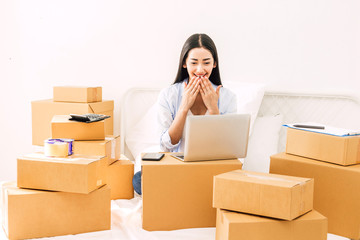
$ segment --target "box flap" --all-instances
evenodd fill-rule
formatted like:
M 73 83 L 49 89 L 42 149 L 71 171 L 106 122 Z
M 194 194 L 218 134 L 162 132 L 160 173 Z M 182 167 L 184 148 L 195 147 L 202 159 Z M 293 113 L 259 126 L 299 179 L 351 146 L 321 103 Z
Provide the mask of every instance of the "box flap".
M 69 120 L 70 116 L 71 115 L 57 115 L 53 116 L 53 117 L 51 121 L 52 123 L 67 122 L 72 122 Z
M 242 165 L 241 161 L 238 159 L 215 160 L 203 161 L 190 162 L 186 162 L 179 160 L 176 158 L 171 156 L 172 153 L 166 153 L 164 151 L 165 155 L 160 161 L 142 161 L 141 164 L 142 166 L 155 165 L 167 165 L 165 166 L 172 165 L 185 165 L 183 166 L 190 165 L 190 166 L 197 165 L 211 165 L 222 164 L 220 165 L 229 164 L 240 164 Z
M 78 112 L 73 112 L 76 114 L 82 114 L 87 112 L 90 113 L 98 113 L 98 114 L 102 112 L 111 111 L 114 109 L 114 101 L 112 100 L 106 100 L 99 102 L 87 103 L 67 102 L 57 102 L 52 100 L 54 99 L 47 99 L 43 100 L 39 100 L 33 101 L 30 103 L 35 104 L 40 104 L 49 105 L 49 107 L 53 106 L 53 104 L 55 104 L 60 107 L 61 106 L 65 109 L 67 109 L 71 104 L 71 109 L 79 109 Z
M 70 105 L 71 107 L 71 109 L 78 109 L 79 112 L 73 112 L 76 114 L 80 114 L 83 112 L 85 113 L 89 105 L 89 103 L 85 103 L 69 102 L 57 102 L 52 100 L 54 99 L 44 99 L 46 100 L 41 100 L 31 101 L 32 105 L 35 104 L 48 105 L 49 107 L 53 107 L 54 105 L 54 104 L 59 107 L 61 106 L 62 109 L 67 109 Z
M 347 166 L 344 166 L 332 163 L 321 161 L 316 160 L 304 157 L 297 156 L 292 154 L 288 154 L 285 152 L 281 152 L 270 156 L 271 159 L 278 160 L 282 160 L 292 162 L 303 163 L 308 164 L 311 162 L 312 165 L 317 166 L 325 167 L 336 169 L 340 169 L 343 171 L 348 171 L 352 172 L 352 171 L 356 172 L 360 172 L 360 164 L 351 165 Z M 270 170 L 271 172 L 271 168 L 270 166 Z
M 80 88 L 78 89 L 83 88 L 87 88 L 85 89 L 90 88 L 98 88 L 102 86 L 82 86 L 70 85 L 66 85 L 64 86 L 55 86 L 52 88 L 64 88 L 62 89 L 71 88 Z
M 99 113 L 97 114 L 108 111 L 112 111 L 114 108 L 114 101 L 112 100 L 105 100 L 101 102 L 88 103 L 89 105 L 89 109 L 94 113 Z
M 20 157 L 17 159 L 28 160 L 42 161 L 51 162 L 67 163 L 72 164 L 82 164 L 86 165 L 99 160 L 103 158 L 105 158 L 105 156 L 95 156 L 81 155 L 75 154 L 65 157 L 48 157 L 46 156 L 42 153 L 32 153 Z
M 261 173 L 242 170 L 235 170 L 230 172 L 218 175 L 215 177 L 220 178 L 232 180 L 238 180 L 248 182 L 257 183 L 265 185 L 269 185 L 287 187 L 293 187 L 297 185 L 301 185 L 306 183 L 306 182 L 312 180 L 308 178 L 302 178 L 282 175 L 274 174 Z
M 8 182 L 10 183 L 6 185 L 4 189 L 6 190 L 7 196 L 18 195 L 38 194 L 46 194 L 54 192 L 56 192 L 57 191 L 45 190 L 41 190 L 31 189 L 21 188 L 17 187 L 17 183 L 15 181 L 13 182 Z
M 128 158 L 123 154 L 121 154 L 119 158 L 119 160 L 129 160 L 130 162 L 129 158 Z

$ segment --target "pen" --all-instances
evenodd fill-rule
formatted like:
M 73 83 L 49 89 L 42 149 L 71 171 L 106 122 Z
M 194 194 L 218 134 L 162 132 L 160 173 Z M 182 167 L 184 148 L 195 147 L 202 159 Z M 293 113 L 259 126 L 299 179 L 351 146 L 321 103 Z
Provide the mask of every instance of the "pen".
M 296 124 L 292 126 L 299 128 L 303 128 L 318 129 L 326 129 L 324 128 L 326 127 L 322 126 L 308 125 Z

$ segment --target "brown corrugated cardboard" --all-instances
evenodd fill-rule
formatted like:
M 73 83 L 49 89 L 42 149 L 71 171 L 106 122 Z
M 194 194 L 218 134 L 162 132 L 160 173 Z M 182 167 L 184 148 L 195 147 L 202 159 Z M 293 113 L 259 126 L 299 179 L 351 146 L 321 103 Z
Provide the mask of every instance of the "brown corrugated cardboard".
M 357 190 L 360 189 L 360 165 L 344 166 L 318 161 L 289 154 L 282 153 L 271 156 L 270 172 L 275 173 L 301 177 L 314 178 L 314 209 L 318 211 L 328 218 L 329 225 L 328 230 L 331 233 L 353 239 L 360 239 L 360 192 Z
M 127 158 L 123 155 L 121 155 L 120 160 L 116 161 L 107 167 L 107 184 L 111 189 L 111 200 L 118 199 L 130 199 L 134 197 L 134 191 L 132 181 L 134 174 L 134 163 Z
M 314 183 L 313 179 L 293 177 L 274 174 L 261 173 L 239 170 L 233 171 L 221 174 L 214 177 L 213 207 L 218 208 L 247 213 L 288 220 L 291 220 L 313 209 L 313 193 Z
M 78 140 L 105 140 L 105 120 L 88 123 L 81 122 L 69 120 L 70 116 L 68 115 L 55 115 L 51 121 L 51 138 L 55 139 L 58 138 L 64 138 Z
M 109 161 L 108 163 L 109 165 L 111 164 L 120 158 L 120 136 L 116 136 L 108 135 L 109 136 L 105 136 L 105 140 L 80 141 L 78 140 L 73 142 L 73 150 L 74 154 L 102 156 L 107 156 Z
M 342 137 L 330 135 L 296 129 L 288 128 L 287 131 L 287 135 L 286 152 L 292 154 L 300 156 L 306 157 L 338 164 L 343 165 L 350 165 L 360 163 L 360 136 L 350 136 Z
M 315 211 L 311 211 L 302 216 L 291 221 L 280 220 L 269 218 L 228 211 L 220 209 L 217 209 L 216 240 L 236 240 L 240 239 L 249 240 L 267 240 L 271 239 L 282 240 L 327 240 L 327 219 L 319 213 Z
M 113 135 L 113 117 L 114 101 L 106 101 L 91 103 L 77 103 L 55 102 L 52 99 L 48 100 L 32 101 L 32 145 L 38 145 L 43 146 L 46 139 L 51 138 L 51 121 L 54 115 L 59 115 L 80 114 L 91 113 L 102 114 L 107 115 L 112 117 L 105 119 L 105 135 Z
M 16 187 L 16 182 L 4 184 L 2 189 L 3 193 L 3 202 L 4 206 L 3 211 L 4 221 L 3 226 L 9 239 L 22 239 L 46 237 L 106 230 L 110 229 L 111 223 L 110 200 L 110 187 L 104 186 L 88 194 L 80 194 L 59 192 L 22 189 Z
M 237 169 L 241 169 L 242 165 L 240 161 L 236 159 L 231 160 L 192 162 L 183 162 L 172 157 L 167 153 L 161 161 L 142 161 L 142 184 L 143 206 L 143 228 L 146 230 L 168 230 L 203 227 L 215 227 L 216 223 L 216 209 L 212 207 L 213 180 L 213 176 L 222 173 Z
M 18 187 L 27 188 L 58 191 L 78 193 L 88 193 L 100 187 L 106 183 L 106 169 L 108 161 L 105 156 L 72 155 L 64 158 L 47 157 L 41 153 L 34 153 L 17 158 L 17 181 Z
M 91 87 L 69 86 L 55 86 L 53 89 L 53 97 L 54 101 L 67 102 L 92 103 L 90 102 L 101 102 L 102 100 L 102 87 Z

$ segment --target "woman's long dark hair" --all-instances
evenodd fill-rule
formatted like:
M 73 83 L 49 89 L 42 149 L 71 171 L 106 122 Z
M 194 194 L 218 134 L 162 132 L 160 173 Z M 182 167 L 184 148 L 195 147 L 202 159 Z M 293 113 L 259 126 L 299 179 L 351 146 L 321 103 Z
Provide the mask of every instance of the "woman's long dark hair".
M 213 84 L 218 85 L 222 85 L 221 81 L 219 69 L 219 64 L 216 46 L 215 45 L 213 41 L 208 35 L 204 34 L 194 34 L 188 38 L 184 44 L 184 45 L 182 49 L 180 57 L 178 70 L 174 83 L 178 83 L 189 77 L 188 73 L 186 68 L 183 67 L 187 58 L 188 54 L 189 51 L 195 48 L 204 48 L 210 51 L 214 59 L 214 63 L 216 63 L 216 67 L 214 68 L 213 69 L 209 79 Z

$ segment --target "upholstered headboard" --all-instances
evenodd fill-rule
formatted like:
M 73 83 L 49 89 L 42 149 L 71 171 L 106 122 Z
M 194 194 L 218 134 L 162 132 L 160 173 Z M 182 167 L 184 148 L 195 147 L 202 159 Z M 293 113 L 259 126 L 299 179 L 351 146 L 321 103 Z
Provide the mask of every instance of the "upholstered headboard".
M 357 97 L 349 95 L 343 94 L 309 93 L 285 92 L 268 91 L 266 92 L 259 110 L 258 116 L 264 116 L 268 115 L 283 114 L 283 123 L 304 122 L 317 122 L 337 127 L 353 129 L 360 129 L 360 103 Z M 286 128 L 282 127 L 279 138 L 278 149 L 279 152 L 285 150 L 286 134 Z
M 266 91 L 257 116 L 262 116 L 282 114 L 284 123 L 301 122 L 317 122 L 343 128 L 360 129 L 360 103 L 357 97 L 346 94 L 332 93 L 315 93 L 293 92 Z M 160 89 L 132 88 L 124 96 L 121 109 L 121 152 L 131 159 L 134 159 L 127 147 L 125 142 L 128 131 L 136 124 L 152 105 L 156 102 Z M 278 151 L 284 151 L 285 147 L 286 135 L 285 128 L 281 129 L 278 145 Z

